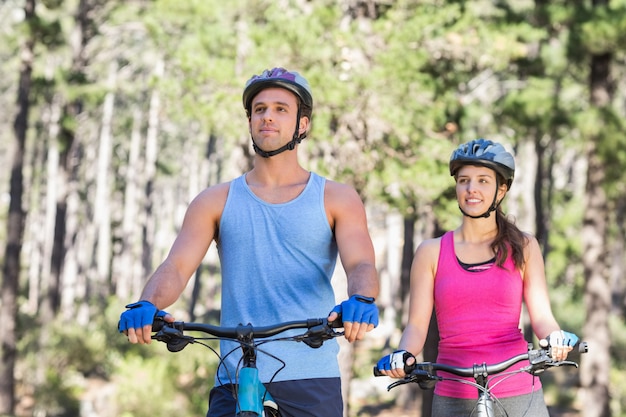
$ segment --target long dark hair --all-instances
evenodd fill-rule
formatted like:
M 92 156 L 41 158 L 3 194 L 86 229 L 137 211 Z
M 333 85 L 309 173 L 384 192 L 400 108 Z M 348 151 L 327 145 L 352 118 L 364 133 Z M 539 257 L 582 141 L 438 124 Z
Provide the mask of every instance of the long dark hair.
M 515 266 L 520 269 L 524 266 L 524 249 L 528 242 L 528 240 L 524 233 L 516 226 L 514 222 L 507 217 L 499 205 L 495 212 L 498 232 L 491 246 L 496 255 L 496 264 L 502 268 L 510 252 Z
M 491 249 L 496 253 L 496 263 L 499 267 L 503 267 L 510 250 L 512 259 L 516 268 L 521 269 L 524 265 L 524 249 L 528 243 L 528 239 L 524 233 L 518 228 L 512 219 L 505 215 L 501 207 L 501 199 L 495 211 L 496 220 L 497 234 L 491 245 Z M 505 183 L 505 179 L 500 173 L 496 172 L 497 182 L 498 186 Z

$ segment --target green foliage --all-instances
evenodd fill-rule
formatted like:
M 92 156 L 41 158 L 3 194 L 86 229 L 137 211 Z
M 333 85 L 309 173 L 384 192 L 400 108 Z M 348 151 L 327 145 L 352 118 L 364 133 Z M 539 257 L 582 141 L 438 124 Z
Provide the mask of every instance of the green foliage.
M 566 203 L 556 203 L 552 214 L 553 222 L 549 240 L 550 249 L 546 259 L 546 273 L 550 288 L 556 288 L 551 293 L 555 302 L 559 305 L 557 311 L 562 307 L 570 306 L 575 309 L 580 308 L 584 286 L 583 272 L 580 261 L 582 254 L 582 242 L 577 238 L 576 225 L 580 223 L 583 214 L 584 206 L 581 201 L 576 200 Z M 575 317 L 568 314 L 562 314 L 562 318 Z M 571 303 L 574 299 L 577 303 Z
M 120 337 L 112 321 L 103 315 L 95 317 L 86 327 L 60 318 L 44 327 L 32 324 L 37 321 L 29 316 L 20 316 L 19 327 L 23 333 L 20 337 L 19 349 L 28 377 L 23 383 L 34 386 L 35 408 L 59 417 L 77 415 L 81 397 L 87 388 L 87 380 L 91 378 L 108 379 L 114 370 L 114 362 L 118 353 L 114 348 L 116 339 Z
M 183 398 L 177 398 L 176 391 L 176 377 L 170 364 L 164 359 L 156 359 L 144 358 L 139 355 L 132 355 L 125 360 L 117 375 L 117 388 L 116 397 L 119 404 L 119 416 L 148 416 L 163 417 L 173 415 L 184 415 L 178 412 L 187 408 L 187 401 Z M 157 348 L 154 345 L 151 349 Z
M 213 385 L 213 379 L 217 365 L 217 356 L 200 345 L 190 345 L 183 351 L 175 354 L 167 351 L 165 345 L 155 342 L 149 346 L 134 346 L 128 349 L 117 365 L 115 376 L 116 384 L 116 395 L 120 416 L 169 416 L 174 414 L 178 416 L 190 416 L 204 415 L 207 411 L 209 392 Z
M 48 415 L 58 417 L 73 417 L 79 415 L 80 407 L 80 403 L 79 398 L 81 389 L 72 383 L 73 376 L 73 372 L 70 370 L 59 371 L 58 369 L 47 369 L 45 372 L 45 380 L 41 387 L 39 387 L 35 396 L 35 400 L 37 404 L 35 407 L 36 412 L 46 412 Z
M 599 55 L 607 53 L 612 53 L 618 50 L 623 50 L 626 43 L 626 6 L 622 6 L 617 8 L 605 7 L 594 7 L 588 18 L 581 26 L 581 41 L 584 47 L 589 53 Z
M 605 164 L 606 170 L 605 170 L 607 190 L 611 200 L 614 200 L 624 193 L 623 183 L 625 178 L 623 166 L 626 166 L 626 136 L 624 132 L 626 128 L 626 124 L 623 117 L 620 117 L 614 109 L 608 107 L 600 110 L 600 117 L 602 129 L 599 135 L 597 145 L 597 150 Z
M 215 353 L 199 344 L 190 345 L 180 352 L 174 353 L 168 351 L 166 345 L 155 341 L 149 345 L 132 345 L 116 331 L 119 303 L 113 300 L 109 309 L 111 319 L 115 318 L 114 325 L 109 328 L 116 333 L 109 338 L 114 369 L 111 375 L 115 384 L 116 408 L 119 416 L 135 417 L 148 416 L 155 417 L 176 415 L 181 417 L 205 415 L 208 405 L 209 391 L 213 386 L 215 374 L 219 360 Z M 207 342 L 213 349 L 217 349 L 217 342 Z
M 113 406 L 119 416 L 193 416 L 205 414 L 208 402 L 208 393 L 213 385 L 213 377 L 217 364 L 217 358 L 214 353 L 198 345 L 188 347 L 182 352 L 175 354 L 168 352 L 165 345 L 155 342 L 150 345 L 130 345 L 125 337 L 117 332 L 117 321 L 119 317 L 119 302 L 113 298 L 104 314 L 96 317 L 86 326 L 59 319 L 46 328 L 32 325 L 32 317 L 22 316 L 20 329 L 28 329 L 20 338 L 20 352 L 26 368 L 25 375 L 43 375 L 42 379 L 26 380 L 22 382 L 35 386 L 35 409 L 42 410 L 55 417 L 69 417 L 79 415 L 81 399 L 97 386 L 114 383 L 116 388 L 108 412 Z M 23 323 L 31 323 L 27 328 Z
M 626 415 L 626 324 L 623 319 L 613 316 L 610 321 L 610 329 L 612 337 L 611 354 L 611 361 L 612 363 L 610 375 L 611 381 L 611 403 L 610 405 L 613 416 L 618 416 L 622 417 Z

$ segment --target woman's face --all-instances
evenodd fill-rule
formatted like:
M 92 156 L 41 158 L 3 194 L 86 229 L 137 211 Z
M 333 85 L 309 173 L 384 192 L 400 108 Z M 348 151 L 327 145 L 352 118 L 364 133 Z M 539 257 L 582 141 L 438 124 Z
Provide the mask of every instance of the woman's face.
M 507 189 L 506 184 L 502 184 L 498 185 L 496 173 L 493 169 L 482 166 L 466 165 L 457 170 L 456 178 L 456 194 L 458 203 L 461 209 L 466 213 L 470 215 L 479 215 L 486 212 L 490 207 L 494 201 L 494 197 L 497 191 L 496 201 L 500 201 L 505 196 Z

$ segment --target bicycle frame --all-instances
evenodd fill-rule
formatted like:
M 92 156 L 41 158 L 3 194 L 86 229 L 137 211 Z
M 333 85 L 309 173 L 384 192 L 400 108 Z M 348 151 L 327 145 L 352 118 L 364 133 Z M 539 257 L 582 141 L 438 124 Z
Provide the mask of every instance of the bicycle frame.
M 153 339 L 166 343 L 169 351 L 178 352 L 189 344 L 205 338 L 197 338 L 184 334 L 184 331 L 195 331 L 207 333 L 217 339 L 225 339 L 238 341 L 242 349 L 242 365 L 238 373 L 238 382 L 236 390 L 236 415 L 242 417 L 259 417 L 264 415 L 264 407 L 268 407 L 268 412 L 278 415 L 277 406 L 264 384 L 260 381 L 258 370 L 256 366 L 258 339 L 265 339 L 291 329 L 306 329 L 305 334 L 289 337 L 290 340 L 301 341 L 313 348 L 320 347 L 324 341 L 343 335 L 343 332 L 338 332 L 334 330 L 343 326 L 340 318 L 329 324 L 326 318 L 312 319 L 280 323 L 272 326 L 254 327 L 250 324 L 230 328 L 200 323 L 189 323 L 181 322 L 167 323 L 157 316 L 153 325 Z
M 259 378 L 258 370 L 256 366 L 256 350 L 253 344 L 252 331 L 244 333 L 241 338 L 243 355 L 243 365 L 239 373 L 239 382 L 238 387 L 236 416 L 261 416 L 263 412 L 264 406 L 267 402 L 271 402 L 271 404 L 275 405 L 273 398 Z

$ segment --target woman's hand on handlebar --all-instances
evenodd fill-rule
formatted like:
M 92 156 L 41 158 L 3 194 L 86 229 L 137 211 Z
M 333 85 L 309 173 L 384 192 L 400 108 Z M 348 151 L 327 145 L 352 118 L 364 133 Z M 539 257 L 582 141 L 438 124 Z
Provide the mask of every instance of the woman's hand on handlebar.
M 149 301 L 144 300 L 130 304 L 126 306 L 127 310 L 122 313 L 118 325 L 118 331 L 125 334 L 128 338 L 129 342 L 133 344 L 151 344 L 152 326 L 155 317 L 159 317 L 167 322 L 171 322 L 175 321 L 174 317 L 165 311 L 156 309 L 158 308 Z
M 397 350 L 389 355 L 385 356 L 379 360 L 376 366 L 375 374 L 385 375 L 391 377 L 398 378 L 402 378 L 411 372 L 415 368 L 416 360 L 413 354 L 404 350 Z
M 540 341 L 540 345 L 544 347 L 550 347 L 550 354 L 553 360 L 558 361 L 566 360 L 569 353 L 578 342 L 579 338 L 575 334 L 561 330 L 555 330 L 547 338 Z

